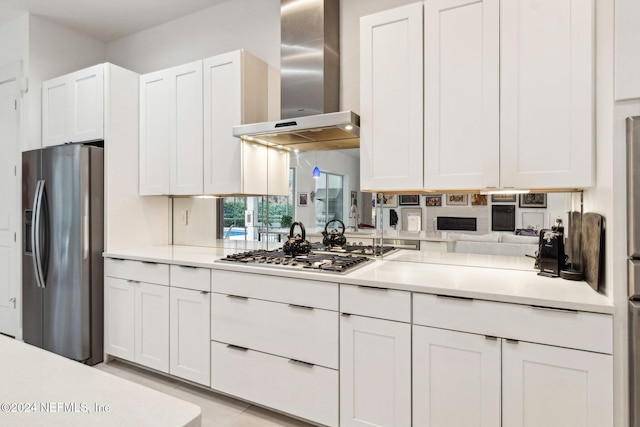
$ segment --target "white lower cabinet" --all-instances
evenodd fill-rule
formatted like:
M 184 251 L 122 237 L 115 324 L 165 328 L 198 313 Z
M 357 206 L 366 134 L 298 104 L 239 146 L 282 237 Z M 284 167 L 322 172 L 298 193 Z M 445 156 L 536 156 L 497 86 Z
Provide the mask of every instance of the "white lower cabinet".
M 328 426 L 338 426 L 338 371 L 292 359 L 272 355 L 228 344 L 212 341 L 211 346 L 211 356 L 212 388 L 266 406 Z
M 210 333 L 209 326 L 211 312 L 210 307 L 210 292 L 204 291 L 171 287 L 170 292 L 169 346 L 170 350 L 170 365 L 169 372 L 173 375 L 201 384 L 210 386 L 210 358 L 209 337 Z
M 414 326 L 413 333 L 413 419 L 414 425 L 424 427 L 500 427 L 501 383 L 501 343 L 499 339 L 473 334 L 433 328 Z
M 503 345 L 503 363 L 502 378 L 503 396 L 502 427 L 542 426 L 547 427 L 613 427 L 613 403 L 612 356 L 603 354 L 529 343 L 505 341 Z
M 509 427 L 539 426 L 550 427 L 613 427 L 613 405 L 612 356 L 598 353 L 428 327 L 414 326 L 413 339 L 413 422 L 415 426 L 480 427 L 498 426 Z
M 160 371 L 169 372 L 169 287 L 140 281 L 110 277 L 105 277 L 105 353 L 135 362 Z
M 133 361 L 134 359 L 134 287 L 128 280 L 111 277 L 105 277 L 104 281 L 105 295 L 104 299 L 105 309 L 105 323 L 104 327 L 105 349 L 105 353 L 128 360 Z
M 372 426 L 389 427 L 402 427 L 411 425 L 411 324 L 358 316 L 342 314 L 340 324 L 340 427 L 368 427 Z
M 165 286 L 140 282 L 135 284 L 135 310 L 134 328 L 135 342 L 135 362 L 163 372 L 169 372 L 169 287 Z

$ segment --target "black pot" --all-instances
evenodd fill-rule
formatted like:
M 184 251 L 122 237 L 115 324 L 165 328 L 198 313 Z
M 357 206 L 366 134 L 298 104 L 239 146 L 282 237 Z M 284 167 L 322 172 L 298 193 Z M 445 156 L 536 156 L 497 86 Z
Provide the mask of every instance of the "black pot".
M 344 235 L 345 229 L 345 225 L 341 220 L 337 219 L 333 219 L 326 223 L 324 231 L 322 232 L 323 238 L 323 245 L 326 247 L 341 247 L 346 245 L 347 240 Z M 339 223 L 341 230 L 335 229 L 335 228 L 328 232 L 328 225 L 334 222 Z
M 291 225 L 288 240 L 284 243 L 283 247 L 283 251 L 286 255 L 295 256 L 299 255 L 308 254 L 311 250 L 311 245 L 306 239 L 306 232 L 304 226 L 301 222 L 296 221 Z M 301 234 L 294 234 L 294 229 L 298 225 L 301 230 Z

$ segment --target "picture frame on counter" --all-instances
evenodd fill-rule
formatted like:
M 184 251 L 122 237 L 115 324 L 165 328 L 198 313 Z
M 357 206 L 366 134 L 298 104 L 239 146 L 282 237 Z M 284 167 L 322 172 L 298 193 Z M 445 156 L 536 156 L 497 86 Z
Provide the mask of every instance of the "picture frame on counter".
M 425 206 L 430 207 L 441 207 L 442 205 L 442 194 L 432 194 L 434 195 L 429 195 L 425 196 Z
M 399 205 L 419 206 L 419 200 L 420 196 L 417 194 L 412 194 L 414 195 L 400 195 L 399 198 Z
M 468 195 L 466 194 L 447 194 L 446 197 L 446 205 L 451 206 L 468 206 Z
M 519 208 L 547 208 L 547 193 L 526 193 L 519 195 Z
M 303 207 L 304 207 L 308 206 L 309 194 L 310 193 L 304 192 L 299 192 L 298 195 L 298 206 Z
M 491 202 L 494 203 L 515 203 L 516 201 L 516 194 L 493 194 L 495 195 L 491 195 Z
M 471 205 L 474 206 L 485 206 L 488 204 L 487 200 L 487 196 L 479 193 L 473 193 L 471 199 Z
M 515 229 L 515 205 L 492 205 L 492 212 L 491 219 L 492 231 L 506 231 L 513 232 Z
M 397 196 L 396 194 L 376 193 L 376 202 L 377 206 L 388 207 L 397 207 Z

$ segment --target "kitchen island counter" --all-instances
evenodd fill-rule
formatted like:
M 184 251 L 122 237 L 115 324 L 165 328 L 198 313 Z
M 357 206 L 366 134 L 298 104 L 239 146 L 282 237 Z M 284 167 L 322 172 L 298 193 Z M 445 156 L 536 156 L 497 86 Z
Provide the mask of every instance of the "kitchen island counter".
M 176 398 L 27 344 L 4 336 L 0 336 L 0 373 L 3 383 L 0 399 L 2 410 L 0 414 L 0 425 L 21 426 L 44 425 L 52 427 L 59 426 L 134 426 L 196 427 L 201 425 L 201 411 L 199 407 Z
M 437 263 L 415 258 L 420 252 L 412 251 L 400 251 L 399 255 L 394 255 L 380 259 L 346 274 L 335 274 L 318 272 L 220 262 L 214 261 L 230 254 L 239 252 L 237 248 L 222 248 L 175 246 L 163 246 L 121 250 L 105 252 L 105 257 L 191 266 L 328 282 L 376 287 L 512 303 L 609 314 L 613 314 L 613 304 L 607 297 L 594 291 L 586 282 L 577 282 L 538 276 L 535 270 L 522 270 L 523 262 L 514 260 L 512 269 L 508 268 L 511 264 L 507 257 L 485 256 L 456 258 L 456 266 L 441 260 L 449 254 L 438 254 Z M 485 267 L 478 266 L 479 259 Z

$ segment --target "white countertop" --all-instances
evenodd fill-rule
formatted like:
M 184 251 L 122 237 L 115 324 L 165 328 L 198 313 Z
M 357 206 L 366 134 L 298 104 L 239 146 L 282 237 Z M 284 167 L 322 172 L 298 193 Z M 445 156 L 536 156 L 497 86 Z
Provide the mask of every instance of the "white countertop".
M 65 358 L 30 345 L 4 336 L 0 336 L 0 377 L 3 383 L 0 393 L 0 425 L 11 426 L 130 426 L 134 427 L 153 426 L 177 427 L 181 426 L 196 427 L 201 425 L 201 411 L 198 406 L 99 370 Z M 96 405 L 102 405 L 103 412 L 96 411 Z M 108 412 L 103 409 L 109 406 Z
M 400 251 L 390 257 L 380 259 L 346 274 L 338 275 L 328 273 L 270 268 L 213 261 L 228 254 L 237 253 L 238 249 L 179 246 L 161 246 L 157 247 L 129 249 L 105 252 L 104 257 L 120 258 L 209 268 L 339 283 L 380 287 L 417 292 L 474 298 L 505 302 L 613 314 L 613 303 L 605 296 L 596 292 L 585 282 L 575 282 L 557 278 L 539 277 L 532 268 L 533 260 L 528 258 L 506 257 L 412 251 Z M 482 257 L 491 268 L 478 266 L 478 257 Z M 476 265 L 463 265 L 469 263 Z

